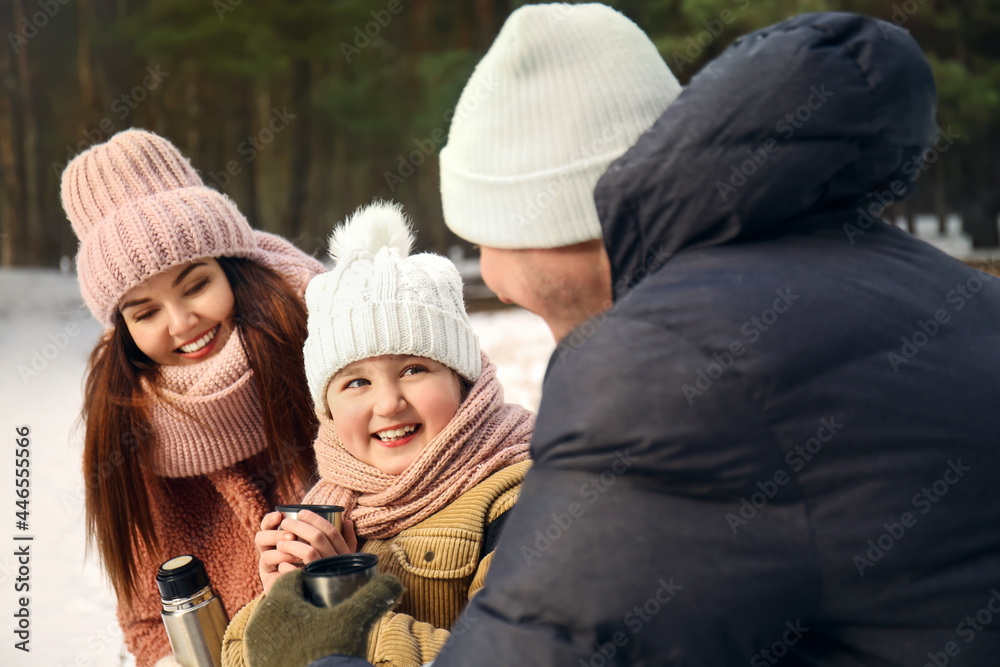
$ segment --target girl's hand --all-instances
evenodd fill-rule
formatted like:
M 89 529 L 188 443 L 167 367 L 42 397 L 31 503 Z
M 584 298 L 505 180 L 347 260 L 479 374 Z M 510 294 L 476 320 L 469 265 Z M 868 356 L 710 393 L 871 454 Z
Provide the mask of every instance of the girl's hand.
M 272 585 L 281 574 L 296 569 L 299 559 L 276 550 L 276 545 L 286 533 L 277 529 L 283 518 L 281 512 L 273 512 L 265 515 L 261 523 L 261 529 L 255 536 L 255 546 L 260 554 L 259 561 L 259 574 L 262 582 L 265 595 L 269 593 Z
M 357 541 L 353 528 L 353 523 L 348 519 L 343 519 L 343 535 L 332 524 L 312 511 L 304 510 L 298 514 L 298 519 L 285 519 L 279 524 L 284 531 L 276 542 L 276 550 L 306 564 L 318 559 L 336 555 L 354 553 L 357 549 Z
M 353 523 L 348 519 L 343 519 L 343 536 L 338 532 L 332 524 L 313 512 L 304 509 L 297 520 L 283 518 L 281 512 L 273 512 L 266 515 L 261 523 L 261 530 L 255 535 L 255 546 L 260 554 L 259 571 L 265 594 L 269 592 L 272 584 L 283 574 L 294 570 L 309 562 L 328 556 L 356 552 L 357 540 L 353 528 Z

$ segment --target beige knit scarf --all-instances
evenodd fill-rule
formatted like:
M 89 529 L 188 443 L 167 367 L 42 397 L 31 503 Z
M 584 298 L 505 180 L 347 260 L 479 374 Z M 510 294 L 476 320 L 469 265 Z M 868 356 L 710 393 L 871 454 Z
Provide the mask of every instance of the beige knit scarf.
M 304 503 L 344 505 L 346 515 L 354 521 L 359 536 L 375 539 L 389 538 L 414 525 L 446 506 L 493 473 L 510 465 L 526 460 L 534 423 L 534 414 L 522 407 L 503 403 L 503 388 L 496 377 L 496 370 L 483 353 L 481 375 L 451 421 L 419 454 L 410 466 L 399 475 L 389 475 L 356 459 L 341 445 L 332 421 L 321 411 L 319 432 L 315 447 L 321 479 L 306 496 Z
M 157 400 L 147 380 L 143 381 L 145 395 L 153 400 L 150 409 L 151 426 L 155 435 L 153 458 L 154 472 L 165 477 L 187 477 L 217 472 L 264 450 L 266 442 L 263 432 L 261 407 L 249 362 L 237 331 L 233 329 L 224 347 L 212 358 L 192 366 L 161 366 L 158 387 L 163 400 Z

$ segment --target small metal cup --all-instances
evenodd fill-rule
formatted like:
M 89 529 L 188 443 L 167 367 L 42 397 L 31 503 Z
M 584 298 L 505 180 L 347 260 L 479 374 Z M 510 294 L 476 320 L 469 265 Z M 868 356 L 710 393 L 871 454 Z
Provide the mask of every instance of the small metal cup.
M 342 525 L 342 517 L 344 508 L 340 506 L 326 505 L 294 504 L 289 504 L 285 505 L 277 505 L 274 510 L 279 512 L 286 518 L 293 519 L 297 519 L 300 511 L 305 510 L 309 510 L 319 515 L 335 526 L 337 531 L 341 533 Z
M 305 597 L 317 606 L 330 608 L 345 600 L 369 581 L 377 574 L 377 555 L 365 553 L 354 553 L 334 556 L 317 560 L 305 565 L 303 573 L 303 585 Z

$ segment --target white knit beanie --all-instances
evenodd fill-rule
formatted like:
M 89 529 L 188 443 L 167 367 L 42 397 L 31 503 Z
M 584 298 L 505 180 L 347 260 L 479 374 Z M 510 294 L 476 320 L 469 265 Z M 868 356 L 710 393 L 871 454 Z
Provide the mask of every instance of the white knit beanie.
M 594 186 L 609 164 L 630 148 L 680 93 L 681 87 L 649 39 L 631 20 L 603 4 L 524 5 L 510 15 L 487 54 L 482 58 L 461 95 L 440 160 L 442 202 L 446 224 L 458 235 L 472 243 L 495 248 L 549 248 L 602 238 L 593 195 Z
M 400 204 L 377 201 L 359 209 L 329 237 L 329 254 L 336 264 L 332 271 L 317 276 L 310 281 L 305 296 L 308 313 L 308 336 L 304 345 L 305 371 L 316 409 L 326 410 L 326 389 L 333 375 L 355 361 L 383 355 L 411 355 L 429 358 L 447 366 L 472 383 L 481 373 L 480 345 L 465 311 L 461 278 L 454 264 L 444 257 L 428 253 L 409 255 L 414 240 Z

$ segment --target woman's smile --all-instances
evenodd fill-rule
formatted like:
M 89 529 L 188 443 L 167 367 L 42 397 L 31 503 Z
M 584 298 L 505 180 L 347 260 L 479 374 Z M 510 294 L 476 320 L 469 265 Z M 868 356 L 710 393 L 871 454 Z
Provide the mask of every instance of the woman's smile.
M 178 347 L 177 352 L 182 356 L 189 359 L 195 359 L 203 357 L 210 353 L 215 346 L 218 340 L 218 334 L 222 326 L 218 324 L 207 332 L 187 343 Z

